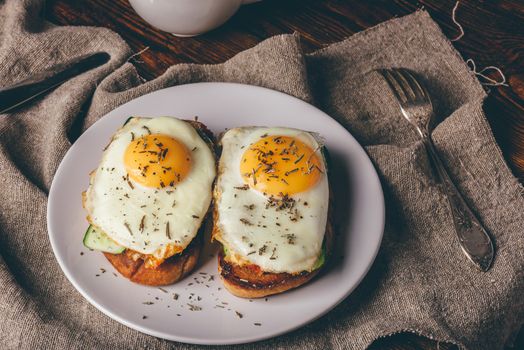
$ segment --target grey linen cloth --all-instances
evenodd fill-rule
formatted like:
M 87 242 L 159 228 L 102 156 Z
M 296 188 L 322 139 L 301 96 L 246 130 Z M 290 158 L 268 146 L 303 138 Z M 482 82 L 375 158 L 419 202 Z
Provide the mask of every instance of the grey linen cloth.
M 387 222 L 382 246 L 370 273 L 353 293 L 330 313 L 302 329 L 277 338 L 237 348 L 285 349 L 364 349 L 377 338 L 403 331 L 413 332 L 442 341 L 448 341 L 469 349 L 500 349 L 511 340 L 522 325 L 524 305 L 524 201 L 522 187 L 512 175 L 494 139 L 482 109 L 485 93 L 479 83 L 427 13 L 422 11 L 386 22 L 312 54 L 303 54 L 298 35 L 285 35 L 273 37 L 219 65 L 175 65 L 154 81 L 143 83 L 128 58 L 132 53 L 120 37 L 105 28 L 51 27 L 37 17 L 41 6 L 37 1 L 0 0 L 0 84 L 5 86 L 42 69 L 89 52 L 106 51 L 113 57 L 108 64 L 71 80 L 39 100 L 14 113 L 0 116 L 0 348 L 5 349 L 56 349 L 119 348 L 192 349 L 198 346 L 169 342 L 142 334 L 117 323 L 92 307 L 69 283 L 56 262 L 47 236 L 46 219 L 47 194 L 54 174 L 64 154 L 80 133 L 112 109 L 140 95 L 169 86 L 202 81 L 223 81 L 253 84 L 281 91 L 315 104 L 345 126 L 365 147 L 381 176 L 387 207 Z M 497 251 L 493 267 L 488 273 L 481 273 L 468 262 L 459 247 L 446 199 L 435 180 L 423 148 L 412 128 L 404 121 L 392 96 L 374 69 L 393 66 L 410 68 L 426 78 L 442 121 L 433 134 L 438 149 L 455 182 L 495 239 Z

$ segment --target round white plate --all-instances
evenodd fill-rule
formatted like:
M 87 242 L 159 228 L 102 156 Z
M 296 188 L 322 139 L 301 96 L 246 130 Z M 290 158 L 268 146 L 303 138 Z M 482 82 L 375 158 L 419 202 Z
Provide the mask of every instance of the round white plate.
M 57 171 L 50 190 L 47 216 L 50 241 L 56 257 L 64 273 L 78 291 L 93 305 L 108 316 L 125 325 L 153 336 L 181 342 L 201 344 L 231 344 L 251 342 L 277 336 L 306 324 L 326 313 L 343 300 L 358 285 L 373 263 L 381 242 L 384 224 L 384 201 L 379 179 L 370 160 L 360 145 L 341 125 L 317 108 L 291 96 L 265 88 L 229 83 L 197 83 L 167 88 L 135 99 L 115 109 L 89 128 L 74 144 L 67 153 Z M 161 116 L 165 115 L 188 119 L 198 118 L 217 134 L 228 128 L 242 126 L 283 126 L 318 132 L 324 138 L 331 157 L 331 184 L 335 199 L 335 226 L 339 238 L 332 268 L 309 283 L 295 290 L 265 299 L 247 300 L 234 297 L 223 289 L 217 274 L 216 248 L 208 244 L 197 269 L 182 281 L 162 289 L 134 284 L 118 275 L 101 253 L 87 250 L 81 243 L 87 224 L 81 202 L 81 193 L 88 187 L 88 173 L 97 167 L 104 148 L 115 131 L 131 116 Z M 174 300 L 174 293 L 178 294 L 178 300 Z

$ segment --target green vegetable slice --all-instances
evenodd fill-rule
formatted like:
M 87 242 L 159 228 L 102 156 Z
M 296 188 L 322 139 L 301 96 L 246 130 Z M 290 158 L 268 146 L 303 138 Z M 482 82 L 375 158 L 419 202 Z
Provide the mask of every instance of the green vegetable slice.
M 125 247 L 121 246 L 108 237 L 104 232 L 96 229 L 91 225 L 87 228 L 83 241 L 84 246 L 90 249 L 96 250 L 113 254 L 118 254 L 122 253 L 125 249 Z
M 324 265 L 326 258 L 326 252 L 325 245 L 323 245 L 322 248 L 321 252 L 315 264 L 312 269 L 312 271 L 314 271 L 320 268 Z

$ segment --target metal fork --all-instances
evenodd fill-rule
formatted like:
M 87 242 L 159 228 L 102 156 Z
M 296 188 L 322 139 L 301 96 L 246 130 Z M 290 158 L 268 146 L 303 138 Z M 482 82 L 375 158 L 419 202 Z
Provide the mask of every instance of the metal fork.
M 420 135 L 431 160 L 435 167 L 444 189 L 451 209 L 455 230 L 458 236 L 461 247 L 466 256 L 479 268 L 483 271 L 487 271 L 491 266 L 494 255 L 494 245 L 489 235 L 463 198 L 451 179 L 438 155 L 431 138 L 431 127 L 434 117 L 433 106 L 427 90 L 421 81 L 417 80 L 414 74 L 406 69 L 381 69 L 380 72 L 398 100 L 402 114 L 410 124 L 414 126 Z

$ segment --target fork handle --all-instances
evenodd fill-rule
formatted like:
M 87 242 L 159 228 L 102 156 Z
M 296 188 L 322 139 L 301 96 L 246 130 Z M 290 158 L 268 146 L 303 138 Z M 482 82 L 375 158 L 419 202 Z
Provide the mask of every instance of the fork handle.
M 424 135 L 423 140 L 427 151 L 436 169 L 446 194 L 451 209 L 455 230 L 458 236 L 461 247 L 466 256 L 479 268 L 483 271 L 487 271 L 490 267 L 494 256 L 494 247 L 491 239 L 481 223 L 472 211 L 452 181 L 437 152 L 429 135 Z

